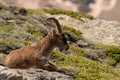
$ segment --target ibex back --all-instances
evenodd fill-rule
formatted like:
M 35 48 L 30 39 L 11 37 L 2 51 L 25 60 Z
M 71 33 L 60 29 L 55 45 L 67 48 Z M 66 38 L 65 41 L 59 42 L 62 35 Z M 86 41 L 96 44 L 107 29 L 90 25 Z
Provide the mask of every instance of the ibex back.
M 57 19 L 56 21 L 56 19 L 52 17 L 53 18 L 49 18 L 46 20 L 52 20 L 54 21 L 56 25 L 56 29 L 54 29 L 50 32 L 49 32 L 47 36 L 42 39 L 42 40 L 35 43 L 31 45 L 28 45 L 16 50 L 14 50 L 10 53 L 8 55 L 6 59 L 4 64 L 9 67 L 12 68 L 22 68 L 20 69 L 26 68 L 30 68 L 32 67 L 39 68 L 51 71 L 57 71 L 58 69 L 58 67 L 57 67 L 48 61 L 50 56 L 51 56 L 51 53 L 55 47 L 58 47 L 60 51 L 61 50 L 68 50 L 69 46 L 67 43 L 67 42 L 63 33 L 62 32 L 61 27 L 58 21 Z

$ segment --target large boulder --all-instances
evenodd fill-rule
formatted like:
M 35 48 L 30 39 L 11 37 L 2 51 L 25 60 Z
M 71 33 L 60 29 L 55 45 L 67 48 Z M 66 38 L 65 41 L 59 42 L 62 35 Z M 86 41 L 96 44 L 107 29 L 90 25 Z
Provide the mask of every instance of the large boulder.
M 45 70 L 39 69 L 32 69 L 34 68 L 26 69 L 11 69 L 7 67 L 0 65 L 0 80 L 73 80 L 73 78 L 67 75 L 62 74 L 57 72 L 50 72 Z

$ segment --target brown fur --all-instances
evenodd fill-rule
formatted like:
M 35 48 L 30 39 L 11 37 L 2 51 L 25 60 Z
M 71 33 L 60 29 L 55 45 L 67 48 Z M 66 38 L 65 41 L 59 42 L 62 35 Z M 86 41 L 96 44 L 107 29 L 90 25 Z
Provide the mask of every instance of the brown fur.
M 54 29 L 50 32 L 49 32 L 47 36 L 42 39 L 42 40 L 35 43 L 31 45 L 28 45 L 16 50 L 13 50 L 7 57 L 4 64 L 9 67 L 12 68 L 22 68 L 20 69 L 26 68 L 30 68 L 32 67 L 39 68 L 51 71 L 57 71 L 58 69 L 59 68 L 54 65 L 50 63 L 49 62 L 49 58 L 51 55 L 51 53 L 55 47 L 57 47 L 61 50 L 65 49 L 66 51 L 69 47 L 65 38 L 61 31 L 61 30 L 60 26 L 61 27 L 58 21 L 54 18 L 49 18 L 46 20 L 52 20 L 56 23 L 57 27 L 56 25 L 56 30 Z

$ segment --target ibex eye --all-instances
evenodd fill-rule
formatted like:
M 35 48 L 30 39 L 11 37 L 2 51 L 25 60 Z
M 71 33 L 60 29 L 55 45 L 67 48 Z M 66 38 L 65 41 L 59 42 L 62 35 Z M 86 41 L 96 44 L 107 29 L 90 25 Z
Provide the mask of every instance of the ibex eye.
M 67 35 L 64 36 L 67 40 L 68 36 Z

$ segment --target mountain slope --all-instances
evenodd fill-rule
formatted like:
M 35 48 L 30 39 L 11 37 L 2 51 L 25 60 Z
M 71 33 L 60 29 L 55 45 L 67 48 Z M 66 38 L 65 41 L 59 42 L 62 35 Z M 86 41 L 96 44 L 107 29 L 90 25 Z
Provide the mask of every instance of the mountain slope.
M 53 16 L 49 13 L 43 10 L 45 10 L 46 9 L 36 10 L 27 10 L 23 8 L 19 8 L 14 6 L 6 6 L 2 4 L 0 4 L 0 60 L 2 64 L 4 60 L 6 55 L 12 50 L 17 49 L 23 46 L 31 44 L 36 41 L 41 39 L 47 34 L 54 24 L 50 22 L 46 22 L 45 20 L 50 16 Z M 100 63 L 99 59 L 98 61 L 91 58 L 95 58 L 96 59 L 97 54 L 91 52 L 92 48 L 94 48 L 94 50 L 98 50 L 98 49 L 104 52 L 100 47 L 96 47 L 96 46 L 94 43 L 90 44 L 89 41 L 84 40 L 84 37 L 81 31 L 77 30 L 73 27 L 69 27 L 68 25 L 62 24 L 62 28 L 65 35 L 66 35 L 67 39 L 71 44 L 70 43 L 70 48 L 68 51 L 60 52 L 56 49 L 55 49 L 51 58 L 51 61 L 60 67 L 66 69 L 75 73 L 75 77 L 74 75 L 75 80 L 102 80 L 100 79 L 107 80 L 119 80 L 120 78 L 120 73 L 119 69 L 115 69 L 110 66 L 106 64 Z M 92 19 L 90 18 L 92 17 L 82 13 L 77 13 L 69 11 L 62 11 L 60 10 L 60 14 L 58 14 L 56 15 L 64 14 L 74 18 L 75 19 L 79 20 L 82 24 L 83 23 L 82 18 L 84 17 Z M 89 45 L 82 44 L 79 44 L 77 43 L 81 40 L 87 44 Z M 78 46 L 82 46 L 84 48 L 82 48 Z M 59 10 L 57 11 L 56 9 L 56 12 L 58 12 Z M 118 46 L 117 49 L 118 50 L 119 50 Z M 90 46 L 94 45 L 93 46 L 93 47 Z

